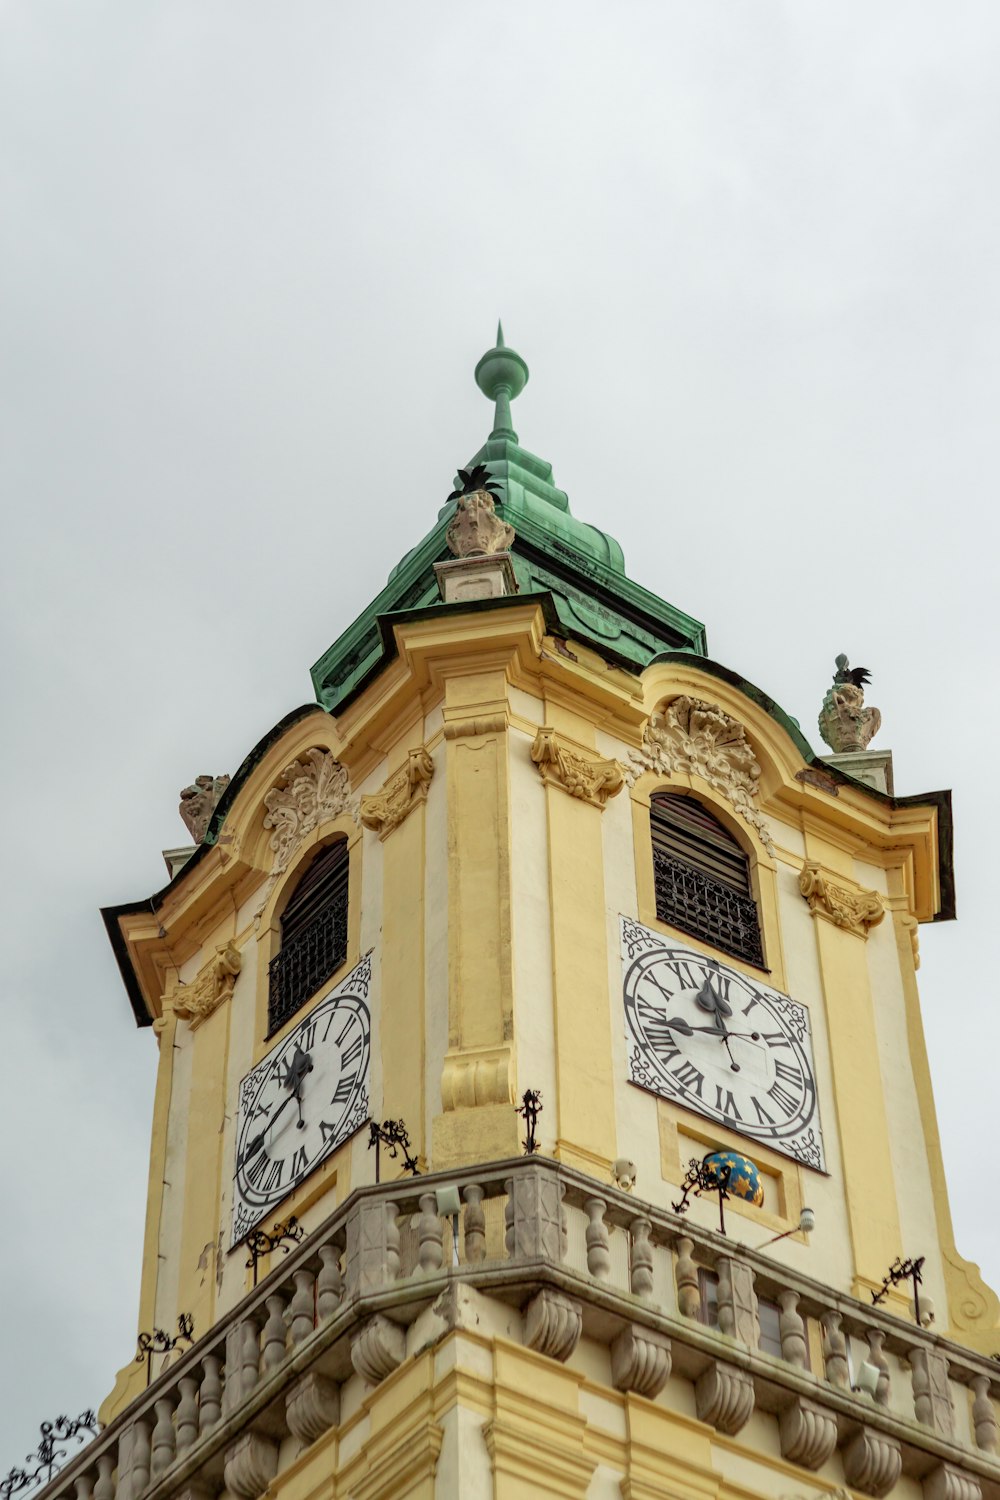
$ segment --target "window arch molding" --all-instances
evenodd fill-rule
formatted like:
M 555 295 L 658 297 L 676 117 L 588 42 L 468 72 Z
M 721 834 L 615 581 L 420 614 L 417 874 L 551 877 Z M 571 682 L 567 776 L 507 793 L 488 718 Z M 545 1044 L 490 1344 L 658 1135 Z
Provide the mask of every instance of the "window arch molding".
M 255 1062 L 275 1045 L 301 1018 L 315 998 L 360 961 L 360 931 L 363 831 L 350 815 L 344 814 L 321 825 L 306 838 L 271 892 L 260 916 L 257 931 L 257 993 L 254 1056 Z M 347 943 L 345 960 L 271 1033 L 269 1025 L 270 978 L 271 963 L 282 949 L 282 922 L 286 911 L 313 863 L 323 850 L 337 843 L 345 844 L 347 860 Z
M 670 776 L 647 770 L 638 777 L 631 789 L 631 797 L 638 919 L 654 931 L 672 934 L 754 974 L 768 973 L 770 983 L 780 989 L 786 988 L 778 912 L 778 864 L 750 825 L 734 814 L 731 804 L 697 775 L 681 773 Z M 762 947 L 763 965 L 753 964 L 713 944 L 710 938 L 686 931 L 658 917 L 653 858 L 652 800 L 662 794 L 689 798 L 701 805 L 748 859 L 749 892 L 756 904 Z

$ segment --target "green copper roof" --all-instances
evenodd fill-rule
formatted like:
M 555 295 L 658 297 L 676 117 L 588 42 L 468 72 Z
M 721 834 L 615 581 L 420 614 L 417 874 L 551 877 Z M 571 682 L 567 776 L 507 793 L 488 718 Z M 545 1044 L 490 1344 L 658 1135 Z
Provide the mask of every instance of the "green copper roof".
M 567 495 L 553 484 L 551 464 L 521 447 L 511 419 L 511 405 L 530 377 L 525 361 L 506 345 L 499 325 L 496 345 L 481 357 L 474 373 L 478 386 L 495 405 L 493 429 L 486 442 L 465 467 L 483 463 L 503 488 L 501 515 L 514 526 L 513 563 L 521 595 L 550 593 L 557 620 L 567 636 L 583 641 L 620 664 L 640 672 L 657 653 L 672 650 L 706 653 L 704 626 L 626 578 L 622 550 L 615 539 L 572 516 Z M 344 705 L 382 661 L 384 636 L 378 622 L 384 617 L 440 602 L 432 564 L 449 556 L 444 536 L 456 505 L 452 500 L 443 505 L 432 531 L 394 567 L 384 590 L 313 666 L 312 677 L 318 701 L 332 713 Z

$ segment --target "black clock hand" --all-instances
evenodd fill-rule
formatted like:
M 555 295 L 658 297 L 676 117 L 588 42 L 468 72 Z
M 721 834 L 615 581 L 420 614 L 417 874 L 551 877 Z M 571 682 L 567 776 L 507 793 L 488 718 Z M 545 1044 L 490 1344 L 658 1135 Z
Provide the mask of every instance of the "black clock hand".
M 240 1159 L 241 1166 L 263 1146 L 267 1134 L 283 1111 L 294 1099 L 298 1105 L 300 1124 L 302 1124 L 301 1109 L 301 1097 L 297 1087 L 294 1092 L 289 1094 L 279 1105 L 276 1111 L 267 1124 L 247 1145 Z

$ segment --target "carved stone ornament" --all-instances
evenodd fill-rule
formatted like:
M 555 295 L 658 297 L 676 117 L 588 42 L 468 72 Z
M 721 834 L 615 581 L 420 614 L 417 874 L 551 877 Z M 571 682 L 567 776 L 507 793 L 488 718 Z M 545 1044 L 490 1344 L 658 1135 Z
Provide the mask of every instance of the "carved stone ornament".
M 618 794 L 625 785 L 625 772 L 616 760 L 580 754 L 577 750 L 570 748 L 560 735 L 550 728 L 540 728 L 531 748 L 531 757 L 546 784 L 555 784 L 571 795 L 602 809 L 610 798 Z
M 458 497 L 455 514 L 446 532 L 446 543 L 454 556 L 461 558 L 495 554 L 509 550 L 515 538 L 514 528 L 496 516 L 493 497 L 486 490 L 478 490 Z
M 199 974 L 191 985 L 178 985 L 171 997 L 174 1011 L 180 1017 L 189 1021 L 193 1030 L 223 1003 L 231 998 L 242 964 L 242 954 L 231 941 L 217 947 L 216 956 Z
M 779 1437 L 782 1455 L 785 1459 L 812 1471 L 818 1470 L 833 1455 L 838 1435 L 836 1414 L 802 1397 L 796 1399 L 779 1414 Z
M 862 937 L 867 937 L 869 929 L 883 920 L 885 909 L 878 893 L 871 891 L 853 891 L 830 880 L 824 875 L 817 861 L 807 861 L 799 876 L 799 889 L 814 914 Z
M 865 668 L 851 669 L 846 656 L 841 655 L 836 658 L 836 670 L 832 685 L 827 691 L 820 710 L 818 725 L 822 737 L 836 754 L 865 751 L 881 724 L 881 712 L 875 707 L 864 707 L 864 683 L 870 675 Z
M 753 1382 L 749 1372 L 714 1359 L 698 1378 L 695 1388 L 697 1414 L 700 1420 L 707 1422 L 726 1435 L 732 1436 L 744 1427 L 754 1411 L 755 1397 Z
M 578 1301 L 550 1288 L 543 1288 L 527 1305 L 524 1312 L 524 1342 L 533 1350 L 562 1362 L 569 1358 L 578 1344 L 582 1330 L 582 1306 Z
M 211 817 L 230 781 L 230 775 L 213 777 L 209 775 L 198 775 L 192 784 L 181 790 L 179 812 L 194 843 L 199 846 L 204 840 Z
M 617 1390 L 631 1392 L 652 1400 L 660 1393 L 670 1375 L 672 1359 L 671 1343 L 668 1337 L 654 1330 L 643 1328 L 635 1324 L 628 1324 L 617 1336 L 611 1346 L 612 1383 Z
M 426 800 L 427 792 L 434 770 L 433 760 L 424 747 L 409 752 L 406 763 L 387 779 L 380 792 L 362 797 L 360 807 L 360 819 L 364 827 L 376 832 L 383 841 L 406 817 L 413 808 Z
M 630 754 L 634 767 L 628 777 L 633 782 L 642 770 L 651 770 L 666 775 L 678 772 L 697 774 L 725 796 L 739 815 L 756 831 L 768 852 L 773 853 L 773 843 L 763 815 L 754 804 L 759 794 L 761 769 L 742 725 L 716 705 L 681 695 L 672 701 L 663 712 L 653 714 L 645 728 L 642 750 Z
M 845 1475 L 851 1488 L 879 1500 L 889 1492 L 899 1479 L 902 1468 L 901 1448 L 897 1439 L 863 1426 L 857 1430 L 844 1447 L 842 1455 Z
M 948 1463 L 940 1463 L 923 1480 L 923 1492 L 924 1500 L 982 1500 L 982 1485 L 978 1478 Z
M 364 1380 L 373 1385 L 377 1385 L 402 1364 L 405 1354 L 405 1334 L 403 1329 L 380 1314 L 376 1314 L 364 1326 L 351 1343 L 351 1359 L 355 1370 Z
M 272 874 L 279 874 L 286 869 L 294 853 L 306 837 L 324 822 L 348 812 L 357 820 L 357 813 L 351 798 L 348 771 L 326 750 L 314 747 L 286 767 L 264 799 L 265 809 L 264 828 L 273 830 L 269 843 L 274 855 Z
M 335 1381 L 316 1373 L 307 1373 L 296 1381 L 286 1396 L 286 1414 L 289 1428 L 295 1437 L 305 1445 L 312 1443 L 339 1421 L 340 1411 L 339 1387 Z
M 260 1433 L 248 1432 L 238 1439 L 226 1452 L 224 1469 L 225 1485 L 228 1491 L 244 1500 L 254 1500 L 263 1494 L 276 1474 L 278 1466 L 278 1444 Z

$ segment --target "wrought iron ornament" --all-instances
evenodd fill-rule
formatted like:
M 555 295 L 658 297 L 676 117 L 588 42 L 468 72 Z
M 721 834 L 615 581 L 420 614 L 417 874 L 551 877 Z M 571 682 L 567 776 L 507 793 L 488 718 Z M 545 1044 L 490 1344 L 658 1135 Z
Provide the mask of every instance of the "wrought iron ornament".
M 660 849 L 653 849 L 653 862 L 656 909 L 658 917 L 683 931 L 694 935 L 759 968 L 765 967 L 756 905 L 752 897 L 735 891 L 732 887 L 670 856 Z
M 300 1242 L 304 1237 L 304 1230 L 294 1214 L 285 1222 L 275 1224 L 270 1231 L 256 1230 L 246 1240 L 249 1256 L 245 1264 L 248 1269 L 252 1268 L 254 1288 L 258 1283 L 258 1263 L 261 1258 L 272 1253 L 279 1248 L 287 1256 L 292 1245 Z
M 88 1437 L 96 1437 L 99 1429 L 96 1414 L 92 1409 L 88 1409 L 72 1420 L 64 1415 L 57 1416 L 54 1421 L 40 1423 L 40 1440 L 36 1449 L 25 1457 L 26 1468 L 12 1467 L 0 1484 L 0 1498 L 7 1500 L 36 1485 L 42 1486 L 50 1481 L 67 1457 L 66 1448 L 59 1446 L 75 1439 L 79 1443 L 85 1442 Z
M 922 1269 L 926 1258 L 922 1256 L 915 1260 L 908 1258 L 904 1261 L 899 1257 L 893 1262 L 884 1278 L 880 1289 L 871 1293 L 873 1306 L 879 1304 L 887 1297 L 890 1288 L 908 1280 L 912 1280 L 913 1288 L 913 1297 L 915 1320 L 922 1327 L 919 1298 L 919 1287 L 922 1282 Z
M 384 1145 L 392 1159 L 396 1159 L 401 1151 L 403 1158 L 403 1168 L 414 1176 L 421 1175 L 417 1160 L 411 1153 L 411 1143 L 403 1120 L 385 1120 L 380 1126 L 376 1121 L 371 1121 L 368 1149 L 375 1149 L 376 1184 L 380 1181 L 380 1148 Z
M 348 890 L 346 878 L 342 887 L 322 907 L 316 916 L 294 936 L 286 940 L 269 966 L 268 1035 L 273 1034 L 302 1007 L 304 1000 L 315 993 L 341 966 L 347 958 Z
M 733 1168 L 728 1164 L 720 1168 L 709 1167 L 707 1158 L 701 1161 L 694 1159 L 690 1159 L 688 1170 L 682 1182 L 682 1195 L 680 1200 L 671 1204 L 674 1212 L 680 1214 L 686 1213 L 690 1206 L 689 1198 L 693 1194 L 696 1198 L 704 1192 L 718 1192 L 720 1219 L 719 1233 L 725 1236 L 724 1203 L 730 1196 L 728 1189 Z
M 154 1354 L 168 1354 L 182 1341 L 190 1345 L 193 1341 L 193 1316 L 189 1313 L 181 1313 L 178 1318 L 177 1324 L 178 1332 L 173 1338 L 160 1328 L 155 1328 L 151 1333 L 143 1331 L 138 1336 L 135 1363 L 146 1362 L 147 1372 L 147 1389 L 151 1382 L 152 1359 Z
M 536 1137 L 535 1133 L 538 1117 L 542 1110 L 541 1097 L 541 1091 L 529 1089 L 525 1091 L 520 1105 L 515 1107 L 515 1112 L 525 1120 L 526 1130 L 526 1137 L 523 1142 L 524 1154 L 529 1155 L 537 1153 L 540 1149 L 540 1144 Z

